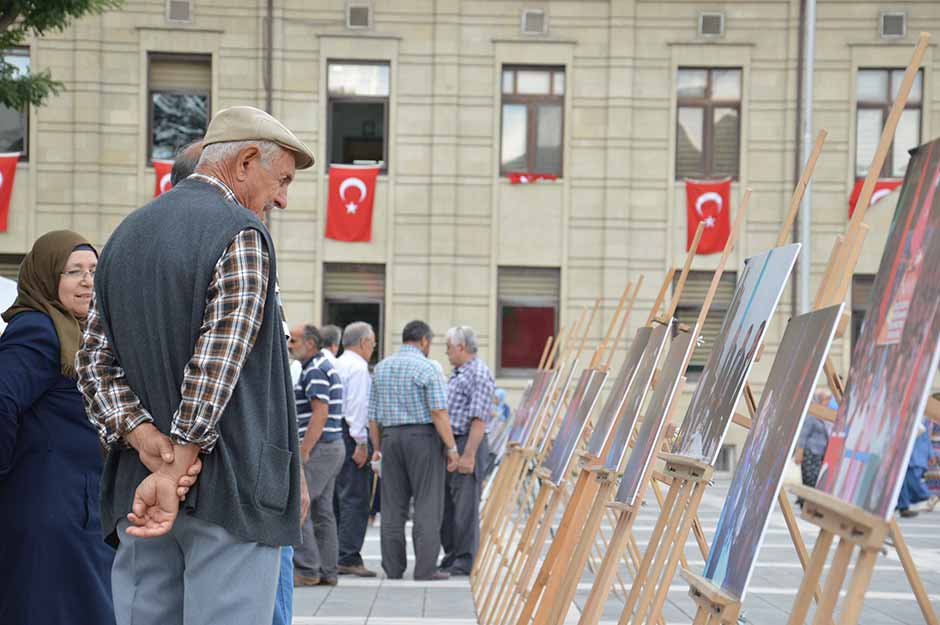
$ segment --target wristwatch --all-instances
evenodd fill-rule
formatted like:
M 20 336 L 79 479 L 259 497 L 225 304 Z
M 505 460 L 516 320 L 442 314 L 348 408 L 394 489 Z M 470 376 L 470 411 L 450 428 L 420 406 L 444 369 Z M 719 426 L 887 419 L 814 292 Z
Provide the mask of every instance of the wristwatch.
M 454 454 L 458 454 L 459 452 L 458 447 L 455 445 L 447 450 L 448 455 L 449 454 L 453 453 Z

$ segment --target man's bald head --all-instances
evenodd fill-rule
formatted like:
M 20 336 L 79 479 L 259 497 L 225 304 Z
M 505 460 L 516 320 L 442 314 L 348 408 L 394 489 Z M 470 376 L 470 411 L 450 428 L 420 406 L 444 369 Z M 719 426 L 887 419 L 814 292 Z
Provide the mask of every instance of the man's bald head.
M 192 142 L 182 147 L 176 155 L 171 172 L 171 183 L 174 187 L 179 182 L 192 174 L 195 170 L 203 149 L 202 139 Z

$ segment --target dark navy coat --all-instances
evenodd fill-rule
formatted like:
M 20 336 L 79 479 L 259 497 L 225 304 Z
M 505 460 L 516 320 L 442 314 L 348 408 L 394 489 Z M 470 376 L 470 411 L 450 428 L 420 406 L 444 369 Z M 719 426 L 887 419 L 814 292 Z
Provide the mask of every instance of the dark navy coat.
M 102 464 L 95 428 L 87 421 L 82 399 L 75 382 L 60 373 L 58 338 L 50 317 L 37 311 L 16 314 L 0 337 L 0 622 L 4 625 L 59 625 L 67 623 L 114 624 L 110 577 L 114 550 L 103 542 L 99 508 L 99 487 Z

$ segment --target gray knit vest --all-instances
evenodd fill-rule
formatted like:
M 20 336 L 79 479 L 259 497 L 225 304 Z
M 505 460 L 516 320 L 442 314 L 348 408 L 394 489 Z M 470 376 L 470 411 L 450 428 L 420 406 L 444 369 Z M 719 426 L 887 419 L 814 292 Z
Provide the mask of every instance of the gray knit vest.
M 262 234 L 270 257 L 270 270 L 263 322 L 218 425 L 220 436 L 212 452 L 203 455 L 203 469 L 182 508 L 195 517 L 220 526 L 242 539 L 274 546 L 300 543 L 300 475 L 297 428 L 287 350 L 276 291 L 276 267 L 274 247 L 266 227 L 249 210 L 226 200 L 216 187 L 190 178 L 129 215 L 114 232 L 100 256 L 95 282 L 96 300 L 109 339 L 130 386 L 161 432 L 169 434 L 172 416 L 180 404 L 184 370 L 193 353 L 205 312 L 207 291 L 217 262 L 237 233 L 250 227 Z M 114 446 L 106 458 L 101 489 L 102 524 L 106 534 L 110 534 L 131 509 L 135 488 L 149 473 L 133 450 Z

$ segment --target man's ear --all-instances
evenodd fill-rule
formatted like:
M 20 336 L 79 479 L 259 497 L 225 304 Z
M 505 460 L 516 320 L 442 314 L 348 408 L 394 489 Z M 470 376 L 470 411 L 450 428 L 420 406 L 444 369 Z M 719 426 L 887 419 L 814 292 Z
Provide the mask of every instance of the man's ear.
M 236 179 L 242 182 L 247 180 L 252 161 L 260 159 L 261 153 L 258 147 L 254 145 L 249 145 L 238 152 L 236 163 Z

